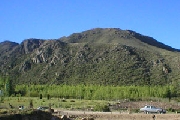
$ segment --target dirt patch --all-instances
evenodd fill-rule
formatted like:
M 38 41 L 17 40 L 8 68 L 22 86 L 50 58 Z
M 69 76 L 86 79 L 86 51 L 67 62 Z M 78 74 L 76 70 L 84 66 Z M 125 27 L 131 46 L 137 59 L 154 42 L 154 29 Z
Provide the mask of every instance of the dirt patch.
M 111 105 L 118 108 L 127 108 L 136 109 L 140 109 L 140 108 L 145 106 L 146 105 L 151 105 L 165 109 L 170 109 L 170 108 L 178 110 L 176 109 L 180 109 L 180 104 L 178 103 L 163 102 L 159 101 L 160 102 L 154 101 L 139 101 L 135 102 L 119 102 Z
M 122 114 L 118 115 L 108 115 L 100 116 L 94 120 L 180 120 L 180 114 L 167 114 L 159 115 L 161 114 L 155 115 L 155 119 L 153 119 L 153 114 L 147 114 L 149 115 L 143 114 Z
M 68 115 L 71 119 L 72 120 L 82 120 L 82 118 L 93 118 L 95 120 L 180 120 L 180 114 L 174 114 L 176 113 L 169 114 L 171 113 L 165 114 L 152 114 L 136 113 L 127 114 L 129 113 L 112 112 L 91 112 L 75 111 L 64 111 L 59 114 L 63 115 L 62 114 Z M 153 115 L 155 115 L 155 119 L 153 119 Z

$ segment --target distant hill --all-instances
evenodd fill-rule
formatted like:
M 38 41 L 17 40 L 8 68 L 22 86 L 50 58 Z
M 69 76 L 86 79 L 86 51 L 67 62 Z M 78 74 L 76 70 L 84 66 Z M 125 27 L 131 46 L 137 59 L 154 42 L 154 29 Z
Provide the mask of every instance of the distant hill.
M 14 83 L 19 84 L 30 84 L 28 83 L 37 84 L 89 84 L 112 85 L 157 85 L 174 84 L 178 82 L 180 77 L 179 73 L 180 63 L 179 65 L 180 57 L 179 50 L 171 47 L 159 42 L 151 37 L 145 36 L 130 30 L 123 30 L 116 28 L 96 28 L 78 33 L 74 33 L 67 37 L 63 37 L 58 39 L 45 40 L 41 39 L 26 39 L 20 44 L 8 41 L 0 43 L 0 75 L 2 76 L 9 75 Z

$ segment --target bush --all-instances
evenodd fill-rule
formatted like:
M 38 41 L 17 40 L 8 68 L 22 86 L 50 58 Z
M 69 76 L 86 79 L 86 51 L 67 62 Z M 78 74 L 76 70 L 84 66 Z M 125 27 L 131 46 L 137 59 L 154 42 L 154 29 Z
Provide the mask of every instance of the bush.
M 7 114 L 8 113 L 7 110 L 0 110 L 0 114 Z
M 75 102 L 75 100 L 70 100 L 70 102 Z
M 42 94 L 41 93 L 39 97 L 40 97 L 41 100 L 42 98 Z
M 33 100 L 30 100 L 29 103 L 29 108 L 31 108 L 32 110 L 33 106 Z
M 30 97 L 35 97 L 39 96 L 39 93 L 37 91 L 33 91 L 31 92 L 30 93 Z
M 4 103 L 4 97 L 1 96 L 0 98 L 0 102 L 3 103 Z
M 178 113 L 180 113 L 180 109 L 179 109 L 175 111 Z
M 47 98 L 48 101 L 50 99 L 50 95 L 48 93 Z
M 60 101 L 62 102 L 68 102 L 64 99 L 62 100 Z
M 67 108 L 65 109 L 70 108 L 72 107 L 69 105 L 65 105 L 64 108 Z
M 96 105 L 94 109 L 96 111 L 111 112 L 110 111 L 109 106 L 107 105 Z
M 135 113 L 139 113 L 139 109 L 132 109 L 131 112 Z
M 21 94 L 16 94 L 16 97 L 21 97 Z
M 169 108 L 168 111 L 171 112 L 175 112 L 175 109 L 171 108 Z

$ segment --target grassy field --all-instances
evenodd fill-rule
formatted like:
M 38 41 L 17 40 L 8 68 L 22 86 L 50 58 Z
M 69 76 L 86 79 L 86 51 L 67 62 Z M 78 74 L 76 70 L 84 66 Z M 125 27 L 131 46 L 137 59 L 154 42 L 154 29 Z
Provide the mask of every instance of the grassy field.
M 73 109 L 89 109 L 95 106 L 96 105 L 107 104 L 108 102 L 109 101 L 101 100 L 89 100 L 73 99 L 66 99 L 52 98 L 48 100 L 47 98 L 43 98 L 41 99 L 38 97 L 5 97 L 0 104 L 1 108 L 5 108 L 9 109 L 10 108 L 9 104 L 13 106 L 14 109 L 18 108 L 18 106 L 23 105 L 25 109 L 29 108 L 30 104 L 30 102 L 31 100 L 33 104 L 33 108 L 35 109 L 40 106 L 46 106 L 48 107 L 50 103 L 52 108 L 70 109 L 72 110 Z
M 119 103 L 118 101 L 95 100 L 91 100 L 75 99 L 52 98 L 48 99 L 44 97 L 41 99 L 38 97 L 3 97 L 5 98 L 1 98 L 0 107 L 0 114 L 5 114 L 12 111 L 15 111 L 14 114 L 25 112 L 30 106 L 30 101 L 32 101 L 33 107 L 35 109 L 40 106 L 46 106 L 48 107 L 50 103 L 52 108 L 55 110 L 59 110 L 63 113 L 68 113 L 69 116 L 72 111 L 72 115 L 85 116 L 85 117 L 89 116 L 94 118 L 97 120 L 130 120 L 134 119 L 135 120 L 144 120 L 144 119 L 148 120 L 152 120 L 152 114 L 144 114 L 134 110 L 130 111 L 128 111 L 132 109 L 126 109 L 113 111 L 109 112 L 95 111 L 91 111 L 90 112 L 91 108 L 95 108 L 96 106 L 111 105 L 109 106 L 117 105 L 117 101 Z M 133 108 L 137 107 L 136 108 L 137 111 L 139 108 L 147 103 L 150 103 L 154 105 L 159 105 L 168 107 L 168 106 L 180 109 L 180 105 L 176 103 L 170 102 L 172 103 L 168 103 L 167 100 L 162 101 L 164 102 L 160 101 L 133 101 L 128 101 L 124 102 L 120 101 L 121 105 L 127 106 Z M 170 120 L 171 118 L 175 120 L 179 120 L 180 114 L 176 114 L 176 111 L 172 112 L 168 111 L 169 112 L 165 115 L 156 114 L 156 118 L 159 120 Z M 24 108 L 24 111 L 20 110 L 18 110 L 18 106 L 22 106 L 23 104 Z M 9 108 L 11 104 L 13 108 Z
M 139 109 L 140 108 L 147 104 L 153 105 L 159 107 L 169 110 L 173 111 L 177 110 L 180 111 L 180 103 L 175 101 L 171 101 L 170 103 L 167 99 L 162 99 L 157 101 L 156 99 L 152 101 L 132 101 L 116 100 L 112 101 L 102 100 L 91 100 L 77 99 L 73 99 L 53 98 L 49 98 L 44 97 L 41 99 L 38 97 L 3 97 L 2 99 L 1 97 L 0 108 L 3 109 L 18 109 L 20 105 L 21 106 L 24 106 L 24 109 L 26 109 L 30 108 L 30 105 L 32 106 L 31 108 L 36 109 L 40 106 L 44 106 L 47 107 L 52 106 L 50 107 L 54 109 L 71 110 L 90 111 L 93 109 L 95 111 L 107 111 L 105 112 L 112 111 L 118 111 L 132 109 L 132 111 L 137 113 Z

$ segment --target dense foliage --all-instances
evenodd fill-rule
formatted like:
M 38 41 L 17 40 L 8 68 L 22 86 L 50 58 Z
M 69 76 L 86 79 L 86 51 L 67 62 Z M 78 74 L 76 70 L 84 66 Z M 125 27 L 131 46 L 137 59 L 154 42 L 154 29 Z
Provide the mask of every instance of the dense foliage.
M 24 96 L 37 97 L 41 95 L 45 97 L 47 97 L 49 95 L 52 97 L 58 97 L 68 99 L 66 98 L 80 99 L 99 100 L 113 100 L 126 99 L 139 100 L 143 100 L 148 99 L 153 97 L 160 98 L 168 98 L 175 97 L 177 96 L 177 92 L 176 92 L 174 87 L 172 86 L 110 86 L 92 85 L 17 85 L 15 89 L 16 93 L 20 93 L 18 95 Z

